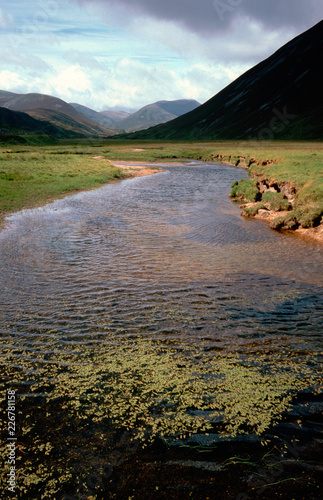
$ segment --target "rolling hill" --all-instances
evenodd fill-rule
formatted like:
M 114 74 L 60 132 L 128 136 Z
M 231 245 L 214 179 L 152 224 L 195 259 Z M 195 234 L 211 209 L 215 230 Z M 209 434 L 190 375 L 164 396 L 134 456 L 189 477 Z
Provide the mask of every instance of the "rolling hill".
M 157 124 L 168 122 L 200 106 L 198 102 L 194 100 L 184 100 L 166 101 L 160 101 L 146 106 L 142 108 L 128 117 L 114 124 L 114 127 L 118 129 L 122 129 L 126 131 L 133 131 L 146 129 Z
M 255 140 L 259 139 L 282 140 L 323 140 L 323 106 L 320 70 L 323 48 L 323 20 L 321 22 L 289 42 L 271 56 L 245 73 L 204 104 L 191 112 L 172 121 L 144 131 L 125 136 L 134 139 L 228 140 Z
M 74 138 L 80 136 L 72 132 L 68 132 L 50 123 L 38 120 L 33 118 L 26 113 L 13 111 L 6 108 L 0 107 L 0 142 L 18 142 L 23 143 L 27 141 L 23 136 L 38 135 L 45 136 L 56 139 L 65 138 Z
M 71 105 L 60 99 L 49 95 L 33 93 L 25 94 L 15 94 L 11 92 L 0 91 L 0 106 L 15 111 L 21 111 L 27 113 L 34 118 L 40 120 L 49 122 L 67 131 L 86 136 L 103 136 L 114 135 L 115 131 L 105 125 L 97 123 L 78 111 Z

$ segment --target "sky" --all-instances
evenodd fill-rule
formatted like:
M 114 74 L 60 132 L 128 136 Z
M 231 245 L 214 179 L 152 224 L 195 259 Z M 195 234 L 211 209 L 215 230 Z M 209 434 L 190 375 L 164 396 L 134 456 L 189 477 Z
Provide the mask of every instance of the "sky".
M 56 96 L 66 101 L 82 104 L 98 111 L 109 109 L 121 109 L 132 111 L 159 100 L 195 99 L 201 103 L 205 102 L 248 69 L 269 56 L 287 42 L 323 19 L 323 0 L 0 0 L 0 89 L 20 93 L 38 92 Z

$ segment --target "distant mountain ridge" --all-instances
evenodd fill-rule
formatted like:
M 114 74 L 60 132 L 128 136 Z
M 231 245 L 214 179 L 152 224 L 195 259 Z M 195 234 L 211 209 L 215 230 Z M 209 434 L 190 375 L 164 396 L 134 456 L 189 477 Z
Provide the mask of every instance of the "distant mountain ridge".
M 121 120 L 129 116 L 129 113 L 124 112 L 120 111 L 108 111 L 98 112 L 92 109 L 77 103 L 69 103 L 77 111 L 83 114 L 92 120 L 103 125 L 113 128 L 116 123 Z
M 169 121 L 199 106 L 199 102 L 192 100 L 160 101 L 149 105 L 132 114 L 121 111 L 108 111 L 99 112 L 77 103 L 68 103 L 56 97 L 44 94 L 36 93 L 21 94 L 0 90 L 0 106 L 14 112 L 25 112 L 31 117 L 42 122 L 58 127 L 57 131 L 52 130 L 57 135 L 59 129 L 67 132 L 66 137 L 75 136 L 84 137 L 88 136 L 95 137 L 103 137 L 114 136 L 124 130 L 134 131 L 148 128 L 153 125 Z M 34 123 L 37 130 L 40 128 Z
M 112 119 L 114 123 L 117 122 L 121 121 L 123 119 L 128 117 L 131 113 L 126 112 L 121 110 L 104 110 L 106 111 L 101 111 L 100 114 L 104 115 Z
M 21 111 L 27 113 L 34 118 L 51 123 L 69 132 L 73 132 L 82 136 L 106 136 L 115 134 L 114 130 L 102 124 L 99 124 L 78 111 L 72 106 L 61 99 L 48 95 L 35 93 L 23 94 L 17 94 L 5 91 L 0 91 L 0 106 L 15 111 Z
M 278 139 L 283 140 L 323 140 L 323 113 L 322 86 L 320 71 L 323 49 L 323 20 L 321 22 L 289 42 L 268 58 L 249 70 L 203 105 L 187 114 L 171 121 L 142 132 L 138 132 L 124 137 L 135 139 L 218 140 Z
M 122 129 L 126 131 L 133 131 L 146 129 L 152 126 L 170 121 L 193 110 L 200 106 L 200 103 L 194 100 L 190 100 L 182 99 L 183 100 L 165 101 L 159 101 L 146 106 L 142 108 L 128 117 L 118 122 L 114 125 L 118 130 Z

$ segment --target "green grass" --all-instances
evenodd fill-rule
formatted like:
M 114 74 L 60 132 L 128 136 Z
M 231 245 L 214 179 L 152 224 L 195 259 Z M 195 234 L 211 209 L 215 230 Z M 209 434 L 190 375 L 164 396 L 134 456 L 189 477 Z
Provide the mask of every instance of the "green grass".
M 270 210 L 277 211 L 283 211 L 288 210 L 292 207 L 288 200 L 284 197 L 283 193 L 279 192 L 277 193 L 268 191 L 262 195 L 262 200 L 264 204 L 268 204 Z
M 296 187 L 297 193 L 293 209 L 295 215 L 303 227 L 311 227 L 318 224 L 323 214 L 323 156 L 321 148 L 310 154 L 303 153 L 284 155 L 278 163 L 274 165 L 262 167 L 255 165 L 251 167 L 251 173 L 276 180 L 280 182 L 287 180 Z
M 6 153 L 0 153 L 0 221 L 7 213 L 27 208 L 31 208 L 76 191 L 94 188 L 124 176 L 121 170 L 112 166 L 108 160 L 96 160 L 90 155 L 78 155 L 69 153 L 62 155 L 53 155 L 51 151 L 33 151 L 29 151 Z
M 267 207 L 262 203 L 258 203 L 251 207 L 249 207 L 244 209 L 244 215 L 251 217 L 253 217 L 258 214 L 259 210 L 262 209 L 266 209 Z
M 257 186 L 257 181 L 254 179 L 244 179 L 239 182 L 235 182 L 232 186 L 231 197 L 236 198 L 243 199 L 249 202 L 255 202 L 260 199 L 259 192 Z
M 251 177 L 260 180 L 267 180 L 280 184 L 287 183 L 296 190 L 296 194 L 293 206 L 279 193 L 265 193 L 261 198 L 264 203 L 268 204 L 270 209 L 276 211 L 293 210 L 282 219 L 280 226 L 288 229 L 295 228 L 295 219 L 298 225 L 306 228 L 318 226 L 321 222 L 323 214 L 323 145 L 319 143 L 282 143 L 280 148 L 272 147 L 265 150 L 259 149 L 254 152 L 254 156 L 258 159 L 258 163 L 253 163 L 249 170 Z M 235 185 L 233 194 L 240 191 Z M 247 153 L 246 163 L 251 155 Z M 275 160 L 273 163 L 267 162 L 268 159 Z

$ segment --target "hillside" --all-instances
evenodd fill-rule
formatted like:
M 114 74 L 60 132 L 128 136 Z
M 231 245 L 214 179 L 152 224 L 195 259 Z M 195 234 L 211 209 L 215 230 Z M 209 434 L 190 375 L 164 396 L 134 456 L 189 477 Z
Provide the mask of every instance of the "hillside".
M 78 111 L 73 106 L 58 98 L 47 95 L 34 93 L 26 94 L 15 94 L 11 92 L 0 91 L 0 105 L 13 111 L 22 111 L 37 119 L 47 121 L 59 127 L 68 131 L 83 135 L 92 136 L 105 136 L 115 134 L 114 130 L 96 122 L 87 117 Z
M 34 134 L 48 136 L 52 138 L 73 138 L 78 136 L 74 133 L 70 133 L 50 123 L 38 120 L 33 118 L 26 113 L 14 111 L 1 107 L 0 108 L 0 142 L 6 142 L 11 140 L 13 142 L 25 142 L 25 139 L 21 137 L 24 136 Z
M 194 100 L 177 100 L 173 101 L 160 101 L 146 106 L 142 108 L 135 113 L 115 124 L 115 128 L 122 129 L 126 131 L 133 131 L 146 129 L 157 124 L 168 122 L 200 106 L 198 102 Z
M 109 116 L 77 103 L 70 103 L 71 106 L 77 111 L 93 121 L 108 127 L 112 127 L 116 120 L 113 120 L 111 116 L 110 118 Z
M 99 114 L 103 115 L 113 120 L 113 124 L 114 123 L 121 121 L 121 120 L 126 118 L 132 114 L 121 110 L 103 110 L 105 111 L 101 111 Z
M 85 106 L 75 103 L 70 103 L 74 108 L 76 110 L 92 120 L 98 123 L 105 125 L 105 126 L 113 128 L 116 123 L 130 116 L 130 113 L 122 111 L 118 111 L 110 110 L 99 112 Z
M 323 21 L 289 42 L 271 56 L 248 71 L 204 104 L 195 110 L 170 122 L 143 132 L 139 132 L 126 136 L 134 139 L 229 140 L 227 139 L 250 140 L 264 139 L 277 140 L 323 140 L 323 116 L 322 85 L 319 75 L 319 69 L 323 51 Z

